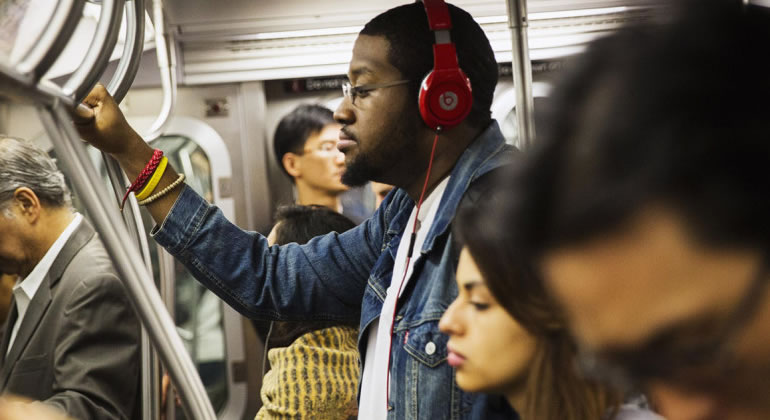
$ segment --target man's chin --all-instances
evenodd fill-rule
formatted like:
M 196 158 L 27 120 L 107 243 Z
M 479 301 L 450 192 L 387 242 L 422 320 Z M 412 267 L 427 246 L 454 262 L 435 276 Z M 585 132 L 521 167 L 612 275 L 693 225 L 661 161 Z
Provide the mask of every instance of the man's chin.
M 341 177 L 341 182 L 348 187 L 359 187 L 364 185 L 372 179 L 370 167 L 358 159 L 353 159 L 348 163 L 346 161 L 346 168 Z
M 362 180 L 358 178 L 354 178 L 348 179 L 343 175 L 342 182 L 348 189 L 353 188 L 360 187 L 366 185 L 367 182 L 370 182 L 367 180 Z

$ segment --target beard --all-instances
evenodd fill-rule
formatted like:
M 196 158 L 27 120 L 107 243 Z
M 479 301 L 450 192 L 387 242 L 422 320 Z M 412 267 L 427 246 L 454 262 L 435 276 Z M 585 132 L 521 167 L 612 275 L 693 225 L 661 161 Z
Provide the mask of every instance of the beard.
M 388 176 L 390 172 L 401 168 L 400 163 L 411 160 L 416 144 L 416 134 L 422 119 L 414 117 L 399 119 L 391 131 L 379 136 L 371 141 L 372 147 L 368 150 L 362 150 L 360 141 L 358 154 L 348 161 L 341 177 L 341 183 L 351 187 L 360 187 L 371 181 L 391 183 L 392 175 Z
M 364 185 L 372 179 L 378 176 L 373 164 L 368 161 L 366 154 L 360 154 L 347 163 L 346 162 L 346 167 L 341 177 L 341 182 L 350 187 L 359 187 Z

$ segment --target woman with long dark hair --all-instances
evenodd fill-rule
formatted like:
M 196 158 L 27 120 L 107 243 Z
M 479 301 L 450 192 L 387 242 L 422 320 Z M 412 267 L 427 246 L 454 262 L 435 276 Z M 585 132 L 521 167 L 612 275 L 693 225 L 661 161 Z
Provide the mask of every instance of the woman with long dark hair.
M 487 205 L 469 207 L 460 212 L 454 223 L 454 235 L 462 246 L 457 271 L 458 296 L 442 317 L 439 328 L 450 337 L 448 344 L 448 362 L 455 367 L 457 386 L 467 391 L 503 394 L 523 420 L 598 420 L 602 419 L 643 420 L 661 419 L 657 415 L 637 404 L 622 404 L 624 398 L 620 393 L 582 377 L 577 367 L 577 347 L 567 331 L 563 314 L 546 293 L 534 270 L 522 253 L 517 253 L 508 242 L 509 233 L 502 231 L 491 216 L 499 206 L 490 199 L 481 201 Z

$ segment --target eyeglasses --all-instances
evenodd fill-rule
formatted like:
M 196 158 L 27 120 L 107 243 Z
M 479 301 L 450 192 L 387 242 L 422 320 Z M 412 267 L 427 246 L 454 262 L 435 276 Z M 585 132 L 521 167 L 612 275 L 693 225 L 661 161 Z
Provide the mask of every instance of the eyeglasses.
M 336 155 L 342 152 L 337 149 L 336 144 L 337 144 L 336 140 L 325 140 L 316 145 L 316 146 L 309 149 L 303 149 L 302 154 L 307 153 L 316 153 L 320 155 Z
M 598 353 L 582 350 L 578 358 L 581 370 L 586 376 L 600 381 L 624 391 L 638 389 L 637 386 L 654 379 L 661 380 L 692 389 L 709 389 L 723 385 L 724 379 L 739 370 L 737 360 L 732 350 L 738 335 L 755 315 L 759 308 L 768 282 L 766 278 L 770 270 L 770 258 L 765 258 L 747 291 L 725 320 L 720 322 L 707 320 L 678 327 L 671 327 L 658 334 L 643 345 L 632 350 L 626 349 L 605 350 Z
M 342 83 L 342 90 L 345 97 L 350 99 L 352 104 L 355 105 L 355 101 L 357 97 L 365 97 L 372 91 L 377 89 L 397 86 L 406 84 L 411 82 L 411 80 L 400 80 L 396 81 L 372 84 L 367 84 L 356 86 L 352 86 L 350 82 L 346 81 Z

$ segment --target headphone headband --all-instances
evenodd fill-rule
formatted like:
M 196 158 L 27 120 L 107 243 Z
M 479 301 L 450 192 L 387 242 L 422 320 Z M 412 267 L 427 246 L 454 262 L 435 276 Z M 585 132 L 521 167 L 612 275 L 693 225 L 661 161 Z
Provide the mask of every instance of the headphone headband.
M 433 129 L 444 128 L 449 128 L 461 123 L 471 110 L 472 98 L 470 81 L 459 66 L 455 45 L 451 40 L 450 31 L 452 24 L 448 6 L 443 0 L 423 0 L 430 29 L 435 33 L 435 42 L 433 46 L 434 68 L 425 78 L 422 83 L 419 98 L 419 105 L 421 114 L 426 124 Z
M 432 31 L 447 30 L 452 28 L 451 20 L 448 8 L 446 4 L 443 0 L 423 0 L 424 5 L 428 19 L 429 26 Z

